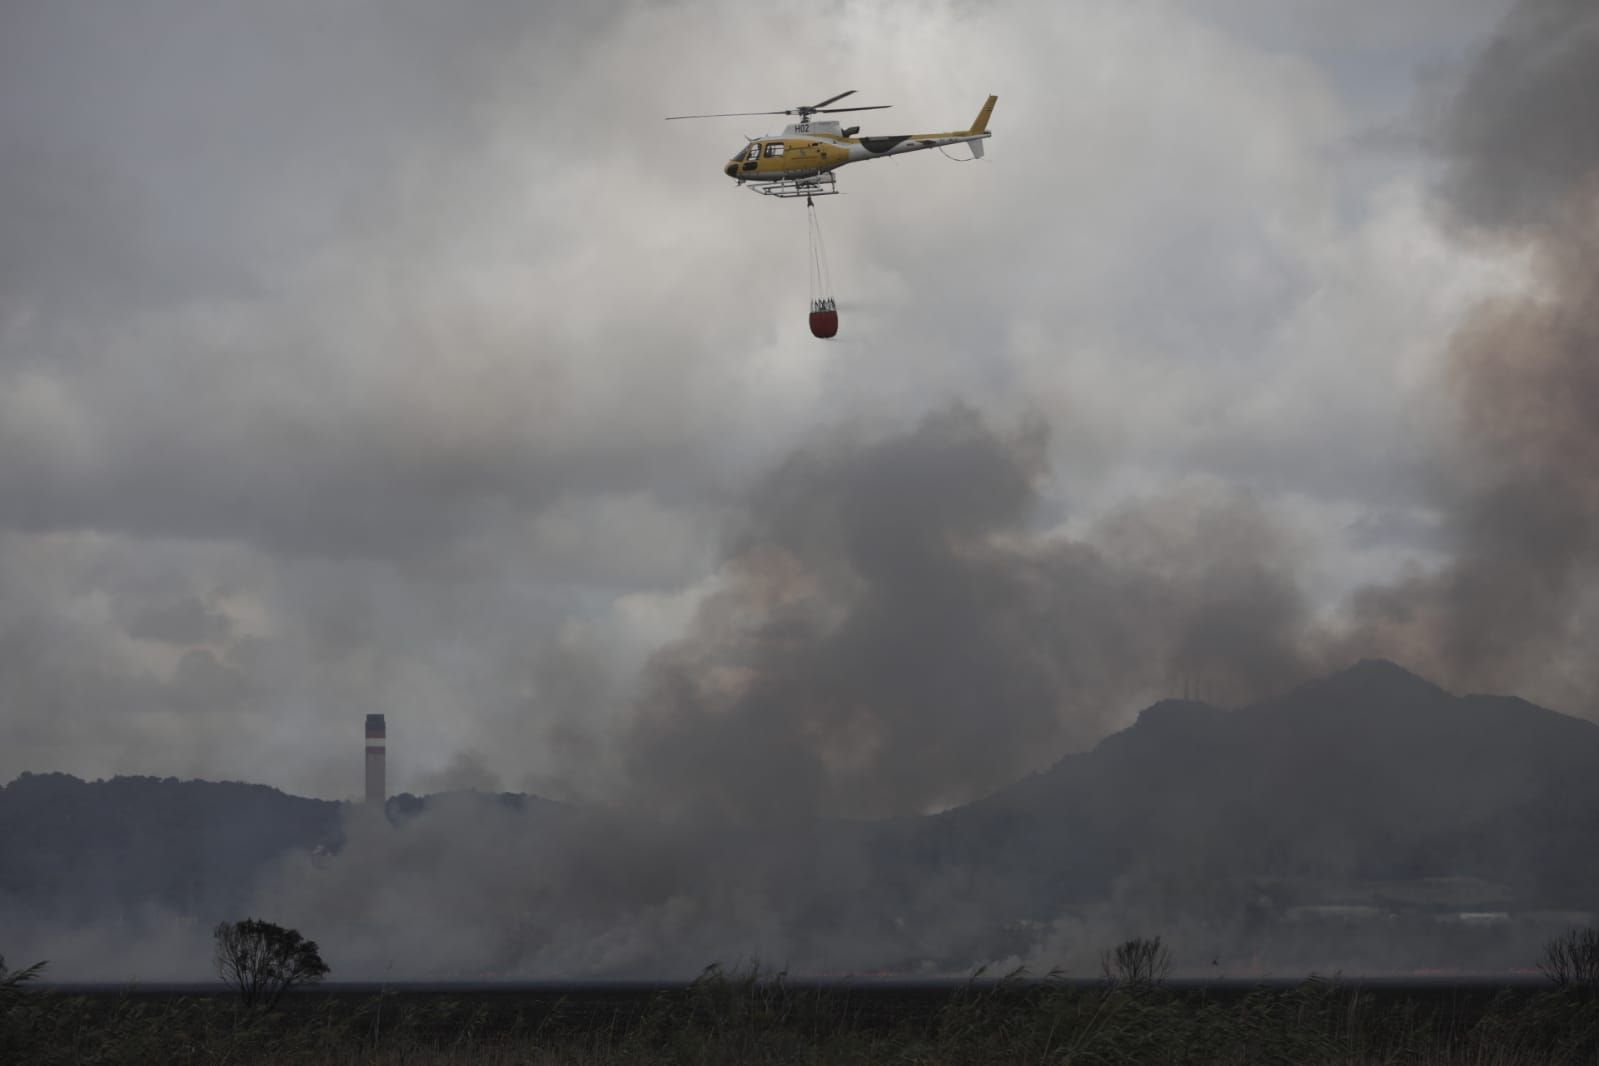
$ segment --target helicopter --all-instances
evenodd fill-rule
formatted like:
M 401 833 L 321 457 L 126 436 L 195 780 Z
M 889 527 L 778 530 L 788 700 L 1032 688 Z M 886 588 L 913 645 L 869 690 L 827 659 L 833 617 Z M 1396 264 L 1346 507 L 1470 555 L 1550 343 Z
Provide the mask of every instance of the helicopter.
M 857 111 L 884 109 L 893 105 L 869 105 L 833 108 L 829 106 L 857 92 L 850 90 L 814 104 L 773 111 L 670 116 L 667 120 L 774 115 L 794 115 L 799 120 L 785 127 L 781 134 L 746 139 L 748 145 L 723 166 L 722 173 L 766 196 L 789 198 L 837 194 L 836 170 L 849 163 L 966 143 L 973 158 L 983 158 L 983 141 L 993 135 L 986 127 L 998 97 L 990 94 L 969 129 L 943 132 L 858 137 L 860 126 L 845 127 L 837 120 L 815 120 L 811 116 Z

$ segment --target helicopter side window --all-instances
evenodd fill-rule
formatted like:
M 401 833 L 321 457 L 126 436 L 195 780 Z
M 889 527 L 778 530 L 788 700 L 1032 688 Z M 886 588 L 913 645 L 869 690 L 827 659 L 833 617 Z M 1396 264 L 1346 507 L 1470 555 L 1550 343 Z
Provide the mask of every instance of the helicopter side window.
M 760 155 L 761 147 L 758 143 L 750 145 L 746 154 L 746 161 L 752 163 L 756 162 Z
M 784 143 L 772 143 L 765 146 L 765 155 L 769 158 L 778 158 L 783 156 L 785 148 Z

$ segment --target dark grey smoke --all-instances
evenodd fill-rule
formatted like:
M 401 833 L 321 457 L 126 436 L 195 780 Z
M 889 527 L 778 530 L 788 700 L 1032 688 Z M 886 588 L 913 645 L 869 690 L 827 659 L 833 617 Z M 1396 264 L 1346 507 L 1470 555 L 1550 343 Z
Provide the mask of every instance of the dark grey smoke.
M 1236 493 L 1152 500 L 1117 513 L 1086 541 L 1047 534 L 1032 527 L 1045 440 L 1040 425 L 1000 434 L 971 409 L 958 407 L 928 416 L 912 430 L 876 439 L 844 438 L 797 454 L 757 491 L 727 569 L 727 585 L 703 605 L 691 636 L 655 657 L 629 749 L 629 777 L 640 799 L 680 814 L 744 820 L 913 813 L 970 799 L 1001 786 L 1102 734 L 1116 715 L 1188 677 L 1239 701 L 1277 689 L 1303 672 L 1298 646 L 1305 621 L 1288 551 L 1258 508 Z
M 1523 0 L 1505 19 L 1479 58 L 1450 115 L 1444 146 L 1453 167 L 1446 180 L 1446 197 L 1465 220 L 1486 227 L 1546 226 L 1561 215 L 1577 188 L 1590 179 L 1599 156 L 1599 126 L 1591 121 L 1591 109 L 1599 97 L 1599 8 L 1582 0 Z
M 1362 594 L 1355 605 L 1367 650 L 1380 650 L 1456 687 L 1523 691 L 1573 709 L 1594 704 L 1594 577 L 1599 555 L 1599 126 L 1591 120 L 1599 101 L 1599 9 L 1581 0 L 1528 0 L 1509 15 L 1474 67 L 1451 115 L 1447 143 L 1446 205 L 1471 234 L 1528 248 L 1533 268 L 1533 287 L 1486 304 L 1462 329 L 1452 345 L 1448 384 L 1459 404 L 1459 439 L 1451 455 L 1455 559 L 1439 572 Z

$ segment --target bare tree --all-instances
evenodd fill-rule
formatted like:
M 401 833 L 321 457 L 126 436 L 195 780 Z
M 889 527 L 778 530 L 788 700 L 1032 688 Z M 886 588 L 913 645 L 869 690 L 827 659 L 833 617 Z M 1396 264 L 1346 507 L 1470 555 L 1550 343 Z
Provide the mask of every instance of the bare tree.
M 1162 944 L 1159 936 L 1151 938 L 1133 938 L 1103 952 L 1101 958 L 1103 974 L 1108 985 L 1138 991 L 1148 990 L 1164 979 L 1170 968 L 1170 952 Z
M 221 922 L 214 931 L 215 959 L 219 977 L 237 989 L 245 1005 L 271 1008 L 293 986 L 318 982 L 330 971 L 319 955 L 317 943 L 304 939 L 298 931 L 253 919 L 246 919 L 236 923 Z
M 1599 929 L 1590 927 L 1582 930 L 1571 929 L 1561 936 L 1547 942 L 1539 970 L 1558 987 L 1583 989 L 1599 992 Z

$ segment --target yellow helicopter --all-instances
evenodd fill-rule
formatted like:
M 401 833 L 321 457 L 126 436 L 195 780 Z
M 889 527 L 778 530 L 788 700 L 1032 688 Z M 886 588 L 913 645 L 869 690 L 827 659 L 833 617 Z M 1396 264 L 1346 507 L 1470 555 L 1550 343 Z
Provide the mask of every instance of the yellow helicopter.
M 871 105 L 835 108 L 827 106 L 855 93 L 853 89 L 817 103 L 777 111 L 668 116 L 672 120 L 783 114 L 798 116 L 798 121 L 786 126 L 781 134 L 747 139 L 748 145 L 722 167 L 724 174 L 762 194 L 783 198 L 837 194 L 835 170 L 849 163 L 966 143 L 973 158 L 983 158 L 983 141 L 993 135 L 986 127 L 998 97 L 990 94 L 969 129 L 941 132 L 857 137 L 859 126 L 844 127 L 836 120 L 812 120 L 814 115 L 881 109 L 892 105 Z

